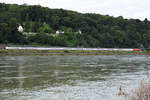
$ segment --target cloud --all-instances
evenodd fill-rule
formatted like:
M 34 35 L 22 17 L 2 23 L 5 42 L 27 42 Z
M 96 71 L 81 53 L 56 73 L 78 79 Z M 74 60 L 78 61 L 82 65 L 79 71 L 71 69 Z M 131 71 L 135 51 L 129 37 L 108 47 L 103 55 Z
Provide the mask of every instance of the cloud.
M 126 18 L 138 18 L 143 19 L 147 18 L 150 19 L 149 8 L 150 10 L 150 1 L 148 0 L 114 0 L 0 0 L 0 2 L 13 3 L 22 4 L 26 3 L 31 5 L 32 4 L 40 4 L 40 5 L 52 8 L 62 8 L 70 10 L 73 10 L 85 13 L 97 13 L 106 15 L 107 14 L 113 16 L 122 16 Z

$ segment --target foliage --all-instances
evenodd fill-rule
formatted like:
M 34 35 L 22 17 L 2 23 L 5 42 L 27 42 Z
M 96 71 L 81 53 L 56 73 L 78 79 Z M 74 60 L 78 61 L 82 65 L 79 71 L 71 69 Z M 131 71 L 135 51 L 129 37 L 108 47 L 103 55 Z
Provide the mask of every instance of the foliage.
M 130 96 L 130 100 L 150 100 L 150 87 L 149 83 L 147 83 L 143 81 L 142 80 L 138 88 L 131 93 L 130 92 L 129 98 Z
M 54 46 L 58 46 L 81 47 L 96 47 L 119 48 L 138 48 L 142 47 L 149 48 L 150 46 L 150 22 L 147 18 L 143 21 L 142 21 L 138 19 L 125 19 L 121 16 L 118 17 L 106 16 L 98 14 L 82 14 L 77 12 L 64 10 L 62 9 L 52 9 L 44 7 L 42 7 L 38 5 L 30 6 L 24 5 L 8 4 L 0 3 L 0 42 L 1 44 L 5 43 L 26 44 L 30 44 L 34 43 L 43 44 Z M 39 33 L 33 36 L 27 36 L 27 37 L 17 31 L 17 28 L 20 23 L 23 27 L 25 32 L 34 32 Z M 56 35 L 54 35 L 56 30 L 64 31 L 64 34 Z M 77 33 L 80 29 L 82 32 L 82 34 Z
M 43 27 L 42 25 L 39 29 L 39 32 L 51 33 L 55 32 L 53 30 L 49 25 L 50 24 L 45 24 L 44 22 Z

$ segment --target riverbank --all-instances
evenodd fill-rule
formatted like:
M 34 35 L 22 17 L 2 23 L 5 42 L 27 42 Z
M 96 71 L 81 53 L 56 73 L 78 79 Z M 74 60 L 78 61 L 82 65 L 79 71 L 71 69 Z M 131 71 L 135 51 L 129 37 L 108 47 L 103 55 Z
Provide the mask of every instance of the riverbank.
M 0 50 L 0 56 L 39 56 L 37 55 L 41 56 L 45 56 L 56 55 L 122 55 L 120 54 L 127 55 L 150 55 L 150 52 L 148 51 L 110 51 L 100 50 L 102 51 L 98 50 L 17 50 L 19 49 L 10 50 L 2 49 L 4 50 Z

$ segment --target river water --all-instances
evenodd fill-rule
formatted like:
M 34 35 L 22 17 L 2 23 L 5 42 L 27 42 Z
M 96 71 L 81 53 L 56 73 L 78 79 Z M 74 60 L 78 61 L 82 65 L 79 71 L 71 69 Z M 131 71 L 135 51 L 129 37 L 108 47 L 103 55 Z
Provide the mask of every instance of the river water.
M 128 93 L 137 86 L 142 79 L 149 79 L 150 71 L 150 56 L 142 55 L 139 56 L 135 55 L 110 55 L 108 56 L 18 56 L 4 57 L 0 57 L 0 100 L 123 100 L 124 97 L 118 97 L 117 94 L 119 87 L 121 86 L 124 92 Z

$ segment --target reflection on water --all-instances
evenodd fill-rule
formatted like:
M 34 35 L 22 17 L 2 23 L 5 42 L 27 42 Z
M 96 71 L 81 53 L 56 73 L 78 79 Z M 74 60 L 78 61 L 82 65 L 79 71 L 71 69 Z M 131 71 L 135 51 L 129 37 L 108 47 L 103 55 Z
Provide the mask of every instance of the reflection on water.
M 116 100 L 117 96 L 116 96 L 118 89 L 120 85 L 127 91 L 131 90 L 140 80 L 144 78 L 148 78 L 150 73 L 150 56 L 146 56 L 124 55 L 114 55 L 110 56 L 28 56 L 6 57 L 0 57 L 0 99 L 5 100 Z M 118 99 L 121 100 L 121 98 Z

